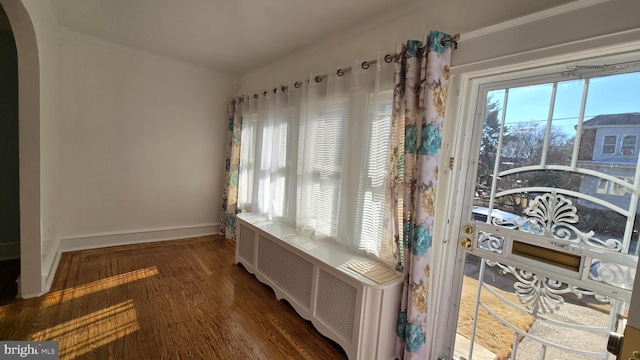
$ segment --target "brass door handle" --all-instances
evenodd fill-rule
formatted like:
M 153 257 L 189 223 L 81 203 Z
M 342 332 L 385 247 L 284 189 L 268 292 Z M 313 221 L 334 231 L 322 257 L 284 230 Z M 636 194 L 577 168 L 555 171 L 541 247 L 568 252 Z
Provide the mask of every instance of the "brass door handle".
M 464 248 L 471 248 L 473 244 L 472 240 L 468 238 L 464 238 L 460 240 L 460 246 Z

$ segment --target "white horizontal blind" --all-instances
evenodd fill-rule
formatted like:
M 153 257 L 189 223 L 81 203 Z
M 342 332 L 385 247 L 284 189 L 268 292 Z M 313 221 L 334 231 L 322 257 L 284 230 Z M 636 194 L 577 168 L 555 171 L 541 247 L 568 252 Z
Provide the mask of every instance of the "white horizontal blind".
M 349 189 L 341 198 L 338 241 L 362 253 L 373 255 L 389 265 L 393 265 L 393 247 L 391 242 L 386 243 L 382 242 L 386 207 L 385 200 L 388 184 L 388 172 L 387 165 L 389 153 L 393 91 L 393 65 L 380 61 L 368 69 L 363 69 L 359 66 L 353 66 L 350 91 L 349 117 L 346 126 L 346 132 L 348 140 L 344 157 L 342 189 Z
M 337 238 L 338 206 L 342 166 L 345 129 L 349 99 L 350 72 L 341 77 L 334 76 L 320 82 L 310 82 L 306 98 L 306 112 L 301 120 L 298 171 L 298 192 L 297 227 L 303 231 L 320 238 Z

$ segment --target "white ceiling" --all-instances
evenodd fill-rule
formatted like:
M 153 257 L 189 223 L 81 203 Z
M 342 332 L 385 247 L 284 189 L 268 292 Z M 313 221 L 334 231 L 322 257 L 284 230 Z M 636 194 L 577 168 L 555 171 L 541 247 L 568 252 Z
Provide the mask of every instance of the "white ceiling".
M 462 26 L 479 15 L 469 8 L 474 0 L 204 0 L 52 0 L 51 4 L 58 23 L 68 29 L 127 46 L 223 71 L 232 74 L 241 74 L 270 63 L 312 44 L 399 7 L 419 7 L 437 4 L 452 8 L 447 16 L 458 20 Z M 573 0 L 495 0 L 490 2 L 498 11 L 488 10 L 485 0 L 481 14 L 488 21 L 506 20 L 513 15 L 518 16 Z

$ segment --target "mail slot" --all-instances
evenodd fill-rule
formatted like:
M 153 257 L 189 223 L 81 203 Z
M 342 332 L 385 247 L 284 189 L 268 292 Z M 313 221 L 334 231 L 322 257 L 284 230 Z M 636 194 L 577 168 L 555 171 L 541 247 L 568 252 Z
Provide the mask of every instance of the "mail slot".
M 555 266 L 570 270 L 578 273 L 580 269 L 581 256 L 566 253 L 559 251 L 538 246 L 514 240 L 512 248 L 512 254 L 524 257 Z

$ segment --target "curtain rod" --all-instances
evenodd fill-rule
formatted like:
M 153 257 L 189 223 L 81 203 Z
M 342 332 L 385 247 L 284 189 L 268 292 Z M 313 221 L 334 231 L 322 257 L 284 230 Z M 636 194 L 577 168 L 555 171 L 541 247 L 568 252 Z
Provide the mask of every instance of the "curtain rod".
M 457 50 L 458 46 L 458 42 L 460 38 L 460 34 L 454 34 L 454 35 L 443 37 L 440 42 L 443 47 L 448 43 L 453 44 L 453 49 Z M 362 62 L 361 67 L 366 70 L 372 65 L 377 63 L 377 60 L 370 60 Z M 351 66 L 346 68 L 341 68 L 336 71 L 337 76 L 341 77 L 347 72 L 352 70 Z M 395 55 L 389 54 L 384 55 L 384 61 L 387 63 L 391 63 L 395 59 Z M 314 78 L 315 82 L 319 83 L 324 79 L 328 77 L 328 75 L 319 75 Z M 294 83 L 294 88 L 300 88 L 303 83 L 298 81 Z M 286 85 L 281 86 L 281 91 L 284 91 L 289 87 Z M 278 88 L 277 87 L 273 89 L 273 93 L 277 93 Z M 259 95 L 254 93 L 254 99 L 258 99 Z M 263 91 L 263 96 L 267 96 L 267 91 Z M 306 81 L 309 82 L 310 78 Z

